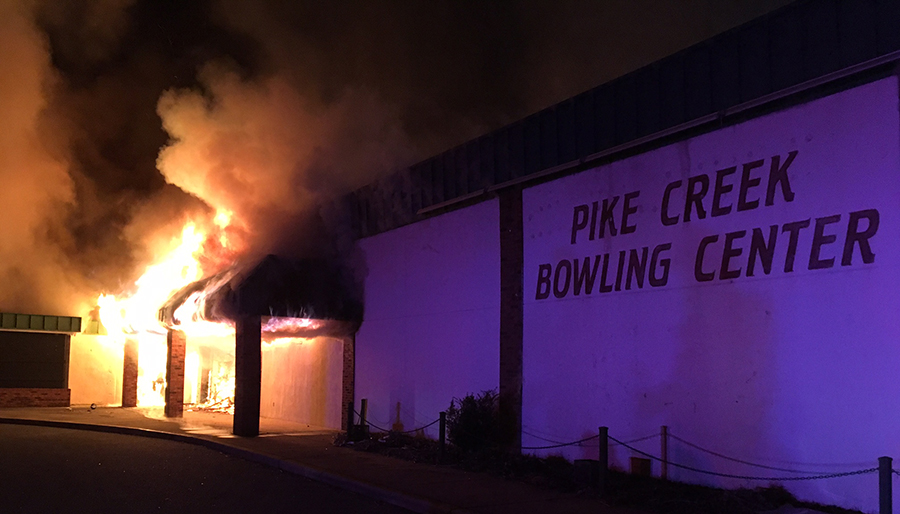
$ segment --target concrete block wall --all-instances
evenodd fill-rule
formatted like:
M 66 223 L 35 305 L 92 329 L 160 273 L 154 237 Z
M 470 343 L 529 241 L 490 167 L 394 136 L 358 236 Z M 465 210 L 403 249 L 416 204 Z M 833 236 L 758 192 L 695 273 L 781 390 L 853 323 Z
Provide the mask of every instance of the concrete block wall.
M 357 410 L 361 399 L 368 399 L 368 419 L 374 424 L 387 427 L 397 422 L 397 404 L 400 403 L 400 422 L 408 429 L 424 426 L 438 418 L 440 412 L 446 410 L 453 398 L 497 388 L 499 383 L 500 284 L 499 206 L 497 201 L 489 201 L 360 241 L 368 269 L 364 320 L 355 340 L 355 393 Z M 435 424 L 425 434 L 436 438 L 438 429 Z

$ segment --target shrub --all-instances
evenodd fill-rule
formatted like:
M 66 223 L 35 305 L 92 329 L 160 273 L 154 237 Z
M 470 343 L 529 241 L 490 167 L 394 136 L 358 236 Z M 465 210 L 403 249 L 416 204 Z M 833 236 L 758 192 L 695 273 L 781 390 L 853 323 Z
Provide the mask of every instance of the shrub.
M 498 394 L 494 391 L 484 391 L 476 396 L 470 393 L 461 399 L 457 398 L 453 399 L 446 415 L 447 421 L 447 436 L 450 442 L 463 451 L 476 452 L 497 447 L 499 431 L 498 410 Z

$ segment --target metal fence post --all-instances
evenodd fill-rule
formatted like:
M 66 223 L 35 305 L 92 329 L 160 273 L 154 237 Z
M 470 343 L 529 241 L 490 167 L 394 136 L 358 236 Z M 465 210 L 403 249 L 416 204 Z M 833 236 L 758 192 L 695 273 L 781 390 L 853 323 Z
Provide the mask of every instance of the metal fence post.
M 404 427 L 401 421 L 401 403 L 398 401 L 396 404 L 396 420 L 392 426 L 390 431 L 399 432 L 403 432 Z
M 347 407 L 347 437 L 352 440 L 355 435 L 354 424 L 354 406 L 353 402 L 348 402 Z
M 602 425 L 599 429 L 599 447 L 598 458 L 599 462 L 598 471 L 598 485 L 601 495 L 605 490 L 608 471 L 608 427 Z
M 361 399 L 360 418 L 360 426 L 363 433 L 368 433 L 367 426 L 367 399 L 363 398 Z
M 440 457 L 440 461 L 443 462 L 445 457 L 445 451 L 446 429 L 446 412 L 439 412 L 439 427 Z
M 878 459 L 879 463 L 878 469 L 879 471 L 879 514 L 892 514 L 892 457 L 883 456 Z
M 664 424 L 661 428 L 661 480 L 668 480 L 668 427 Z

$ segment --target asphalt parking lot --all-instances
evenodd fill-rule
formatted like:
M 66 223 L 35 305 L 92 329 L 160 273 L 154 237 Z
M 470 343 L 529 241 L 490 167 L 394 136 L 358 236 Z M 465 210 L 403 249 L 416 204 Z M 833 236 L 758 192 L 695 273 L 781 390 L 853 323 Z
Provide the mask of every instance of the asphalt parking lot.
M 180 512 L 225 514 L 254 512 L 279 513 L 332 513 L 337 512 L 404 513 L 408 511 L 314 481 L 198 446 L 165 440 L 89 431 L 17 425 L 0 425 L 0 511 L 10 513 L 75 512 L 106 513 Z

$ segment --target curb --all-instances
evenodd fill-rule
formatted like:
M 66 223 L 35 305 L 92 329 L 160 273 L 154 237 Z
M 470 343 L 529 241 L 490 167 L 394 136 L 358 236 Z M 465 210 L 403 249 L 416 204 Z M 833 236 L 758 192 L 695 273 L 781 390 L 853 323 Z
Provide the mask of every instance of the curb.
M 427 500 L 313 468 L 297 462 L 285 460 L 272 455 L 240 448 L 212 440 L 190 435 L 156 430 L 121 426 L 60 421 L 0 417 L 0 424 L 37 426 L 91 431 L 161 439 L 204 447 L 234 457 L 264 465 L 323 483 L 412 511 L 421 514 L 475 514 L 468 510 Z

